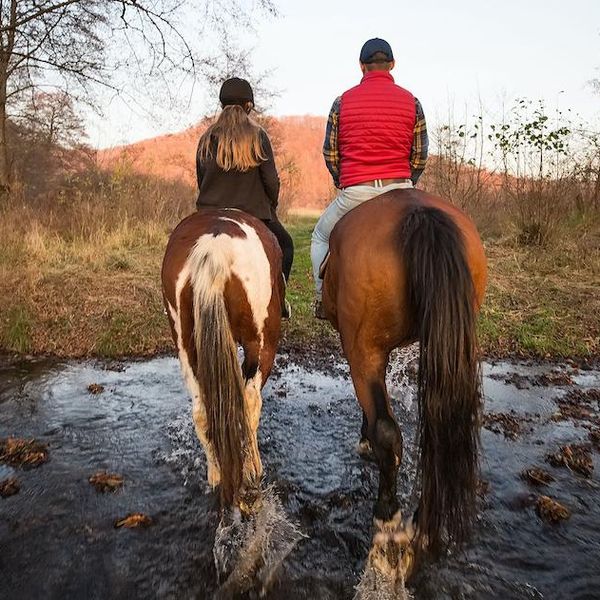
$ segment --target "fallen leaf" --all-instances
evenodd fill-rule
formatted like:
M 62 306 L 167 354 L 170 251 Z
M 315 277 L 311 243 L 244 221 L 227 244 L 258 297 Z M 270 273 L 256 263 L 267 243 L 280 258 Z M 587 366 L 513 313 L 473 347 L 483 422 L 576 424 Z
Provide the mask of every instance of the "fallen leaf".
M 94 395 L 96 395 L 102 393 L 105 389 L 103 385 L 95 383 L 91 383 L 93 384 L 88 385 L 88 392 Z
M 536 467 L 531 468 L 527 469 L 521 473 L 521 477 L 531 483 L 535 485 L 546 485 L 556 480 L 551 474 L 544 470 L 540 468 Z
M 34 439 L 28 440 L 10 437 L 5 439 L 0 439 L 0 463 L 6 463 L 13 467 L 22 468 L 33 468 L 45 463 L 48 459 L 48 449 L 47 445 L 39 442 Z
M 587 444 L 573 445 L 560 446 L 560 450 L 546 457 L 546 461 L 555 467 L 559 467 L 563 466 L 582 475 L 587 478 L 591 477 L 593 470 L 593 464 L 590 447 Z
M 130 528 L 147 527 L 153 523 L 152 519 L 148 516 L 141 513 L 131 513 L 124 518 L 119 520 L 114 523 L 115 528 Z
M 97 492 L 114 492 L 118 489 L 123 486 L 124 480 L 122 476 L 117 474 L 104 472 L 99 472 L 88 478 L 89 483 L 94 486 Z
M 4 498 L 9 497 L 18 493 L 20 489 L 20 485 L 18 481 L 15 477 L 11 477 L 0 481 L 0 496 Z
M 547 496 L 538 496 L 536 507 L 537 514 L 545 521 L 555 523 L 569 518 L 571 514 L 568 508 L 567 508 L 558 502 Z

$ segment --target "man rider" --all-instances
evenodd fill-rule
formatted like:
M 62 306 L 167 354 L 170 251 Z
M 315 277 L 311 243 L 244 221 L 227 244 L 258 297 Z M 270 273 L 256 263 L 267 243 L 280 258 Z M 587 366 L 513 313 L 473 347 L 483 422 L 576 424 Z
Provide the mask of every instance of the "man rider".
M 360 84 L 346 91 L 334 101 L 328 119 L 323 149 L 324 159 L 338 191 L 337 196 L 324 211 L 314 229 L 311 242 L 311 257 L 316 290 L 315 317 L 325 319 L 322 307 L 322 280 L 319 276 L 320 265 L 327 254 L 330 234 L 338 220 L 348 211 L 369 199 L 394 189 L 413 188 L 425 167 L 428 150 L 428 140 L 425 117 L 420 102 L 408 91 L 395 84 L 390 72 L 395 64 L 391 47 L 384 39 L 375 38 L 367 41 L 361 49 L 359 61 L 363 75 Z

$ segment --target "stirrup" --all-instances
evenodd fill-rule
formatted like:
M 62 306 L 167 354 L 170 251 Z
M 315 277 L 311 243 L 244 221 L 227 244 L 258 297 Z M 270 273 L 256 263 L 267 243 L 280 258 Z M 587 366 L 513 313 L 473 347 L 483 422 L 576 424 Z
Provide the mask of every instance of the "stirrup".
M 324 311 L 323 305 L 321 300 L 315 300 L 314 307 L 314 314 L 315 318 L 322 320 L 328 320 L 328 319 Z

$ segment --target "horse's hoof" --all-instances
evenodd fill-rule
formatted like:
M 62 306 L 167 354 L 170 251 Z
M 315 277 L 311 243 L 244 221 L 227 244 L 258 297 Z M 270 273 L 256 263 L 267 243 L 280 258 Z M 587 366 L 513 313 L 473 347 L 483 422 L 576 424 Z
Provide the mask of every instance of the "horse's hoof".
M 371 461 L 375 462 L 375 456 L 370 443 L 368 439 L 363 439 L 358 442 L 357 448 L 357 452 L 360 457 L 364 460 Z
M 399 600 L 407 600 L 413 598 L 406 587 L 406 581 L 412 572 L 414 560 L 410 540 L 404 529 L 399 510 L 390 521 L 374 520 L 375 531 L 372 545 L 364 571 L 356 590 L 354 600 L 378 600 L 382 598 L 393 598 Z
M 369 563 L 392 581 L 404 584 L 409 579 L 413 573 L 415 562 L 415 554 L 413 545 L 414 539 L 414 530 L 403 522 L 399 511 L 388 521 L 374 520 L 375 527 L 372 548 L 369 554 Z M 409 519 L 410 525 L 413 519 Z

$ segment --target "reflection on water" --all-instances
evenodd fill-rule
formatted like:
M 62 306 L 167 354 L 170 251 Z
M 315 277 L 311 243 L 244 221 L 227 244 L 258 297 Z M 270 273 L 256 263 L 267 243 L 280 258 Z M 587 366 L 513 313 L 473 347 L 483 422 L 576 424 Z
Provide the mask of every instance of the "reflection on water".
M 36 469 L 21 471 L 0 465 L 0 479 L 15 475 L 22 485 L 19 494 L 0 500 L 0 598 L 210 598 L 217 584 L 212 549 L 219 518 L 216 497 L 206 488 L 204 460 L 192 427 L 190 406 L 175 359 L 161 358 L 145 362 L 124 363 L 117 369 L 91 363 L 27 364 L 0 369 L 0 437 L 14 435 L 49 443 L 50 461 Z M 595 471 L 590 480 L 547 465 L 543 458 L 563 444 L 586 441 L 589 430 L 568 420 L 551 420 L 557 406 L 553 399 L 571 389 L 600 387 L 600 371 L 576 373 L 570 385 L 520 385 L 551 367 L 502 363 L 485 367 L 486 412 L 508 413 L 527 422 L 515 440 L 483 429 L 482 477 L 490 484 L 482 503 L 475 541 L 464 552 L 427 566 L 417 578 L 413 590 L 415 598 L 595 598 L 600 591 L 600 507 L 598 485 L 598 454 L 593 455 Z M 286 511 L 306 535 L 291 552 L 269 598 L 352 598 L 369 549 L 371 513 L 378 478 L 374 465 L 362 462 L 355 453 L 361 419 L 350 381 L 343 375 L 329 376 L 291 365 L 280 368 L 267 386 L 259 438 L 268 481 L 274 482 Z M 572 510 L 571 520 L 554 526 L 541 522 L 534 512 L 530 495 L 540 493 L 523 482 L 518 473 L 532 465 L 550 469 L 557 480 L 542 490 Z M 399 480 L 399 491 L 407 510 L 412 492 L 414 403 L 404 387 L 392 387 L 405 442 L 405 457 Z M 90 475 L 103 470 L 124 476 L 123 490 L 99 495 L 88 482 Z M 115 530 L 114 521 L 134 511 L 150 515 L 154 524 L 144 529 Z M 86 391 L 90 382 L 104 385 L 104 392 L 94 395 Z M 519 385 L 503 381 L 510 372 L 520 374 Z

